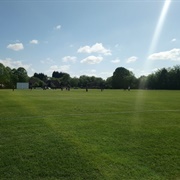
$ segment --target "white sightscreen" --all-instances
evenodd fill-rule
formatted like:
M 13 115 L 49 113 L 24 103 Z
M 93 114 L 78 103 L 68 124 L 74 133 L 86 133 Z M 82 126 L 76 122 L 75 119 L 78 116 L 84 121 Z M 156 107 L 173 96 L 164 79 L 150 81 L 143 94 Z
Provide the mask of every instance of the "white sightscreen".
M 17 83 L 17 89 L 29 89 L 29 83 Z

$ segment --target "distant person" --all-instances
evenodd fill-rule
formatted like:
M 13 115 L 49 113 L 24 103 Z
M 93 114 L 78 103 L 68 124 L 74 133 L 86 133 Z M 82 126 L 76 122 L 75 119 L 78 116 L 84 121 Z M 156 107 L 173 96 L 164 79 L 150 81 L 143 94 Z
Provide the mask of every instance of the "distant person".
M 128 91 L 130 91 L 130 85 L 128 88 Z

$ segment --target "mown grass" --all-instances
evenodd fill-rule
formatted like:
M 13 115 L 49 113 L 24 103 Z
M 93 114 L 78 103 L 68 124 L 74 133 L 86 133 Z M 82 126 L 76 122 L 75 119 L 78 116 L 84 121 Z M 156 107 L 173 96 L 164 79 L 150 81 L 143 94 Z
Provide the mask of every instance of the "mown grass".
M 146 179 L 160 180 L 173 179 L 177 180 L 180 179 L 180 96 L 180 91 L 140 91 L 105 90 L 103 93 L 98 90 L 89 90 L 89 93 L 84 90 L 73 90 L 69 91 L 51 90 L 44 91 L 42 90 L 0 90 L 0 179 L 86 179 Z

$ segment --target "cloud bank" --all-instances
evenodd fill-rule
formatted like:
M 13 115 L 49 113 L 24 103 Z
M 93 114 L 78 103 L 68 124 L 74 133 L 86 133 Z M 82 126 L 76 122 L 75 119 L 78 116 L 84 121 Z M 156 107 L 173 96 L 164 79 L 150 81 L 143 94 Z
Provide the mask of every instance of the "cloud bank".
M 26 70 L 30 68 L 32 66 L 28 64 L 23 64 L 22 61 L 14 61 L 14 60 L 10 58 L 7 58 L 3 60 L 1 59 L 0 58 L 0 63 L 1 63 L 5 66 L 7 66 L 13 69 L 13 68 L 17 68 L 16 69 L 20 67 L 24 67 Z
M 169 51 L 166 51 L 152 54 L 147 58 L 150 60 L 165 60 L 176 61 L 180 61 L 180 49 L 176 49 L 176 48 Z

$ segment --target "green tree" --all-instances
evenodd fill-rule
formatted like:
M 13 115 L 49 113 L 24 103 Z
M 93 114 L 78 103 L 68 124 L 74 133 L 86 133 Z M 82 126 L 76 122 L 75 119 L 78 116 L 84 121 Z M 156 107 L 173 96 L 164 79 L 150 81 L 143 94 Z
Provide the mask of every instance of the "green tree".
M 176 65 L 178 66 L 174 66 L 174 70 L 176 75 L 176 80 L 177 88 L 175 88 L 179 90 L 180 88 L 180 65 Z
M 112 76 L 110 77 L 108 77 L 105 82 L 105 84 L 106 88 L 111 89 L 112 87 Z
M 157 83 L 157 78 L 155 74 L 154 73 L 149 75 L 148 74 L 147 81 L 147 88 L 150 89 L 156 89 Z
M 0 64 L 0 87 L 8 88 L 12 88 L 15 84 L 13 81 L 13 76 L 11 68 L 7 66 L 6 68 L 1 62 Z
M 9 78 L 8 80 L 8 75 L 5 67 L 1 62 L 0 65 L 0 86 L 1 88 L 5 86 L 5 84 L 8 82 Z
M 123 67 L 118 67 L 114 72 L 112 78 L 112 88 L 117 89 L 125 89 L 132 85 L 134 78 L 134 77 L 133 73 Z
M 70 79 L 70 86 L 73 87 L 78 87 L 79 82 L 79 78 L 75 77 L 71 78 Z
M 147 87 L 147 77 L 146 76 L 142 76 L 138 78 L 138 88 L 141 89 L 146 89 Z
M 16 84 L 19 80 L 17 70 L 15 68 L 11 70 L 11 81 L 13 86 L 16 86 Z
M 61 78 L 65 75 L 63 74 L 67 74 L 66 73 L 55 71 L 52 73 L 52 77 L 55 78 Z
M 65 86 L 69 86 L 70 84 L 70 75 L 67 73 L 63 73 L 63 75 L 60 79 L 62 85 Z
M 163 68 L 164 69 L 161 69 L 156 72 L 157 80 L 157 89 L 168 89 L 168 73 L 167 69 Z
M 42 81 L 46 83 L 46 82 L 48 79 L 47 75 L 46 75 L 42 73 L 34 73 L 34 77 L 38 78 Z
M 16 74 L 18 77 L 18 82 L 28 82 L 29 76 L 28 78 L 27 71 L 24 69 L 26 68 L 20 67 L 13 73 Z
M 42 87 L 42 88 L 47 84 L 43 83 L 45 82 L 43 81 L 38 78 L 33 76 L 33 78 L 32 76 L 29 80 L 29 84 L 30 88 Z
M 84 75 L 83 75 L 79 77 L 79 87 L 84 88 L 86 88 L 89 84 L 90 81 L 88 76 Z

